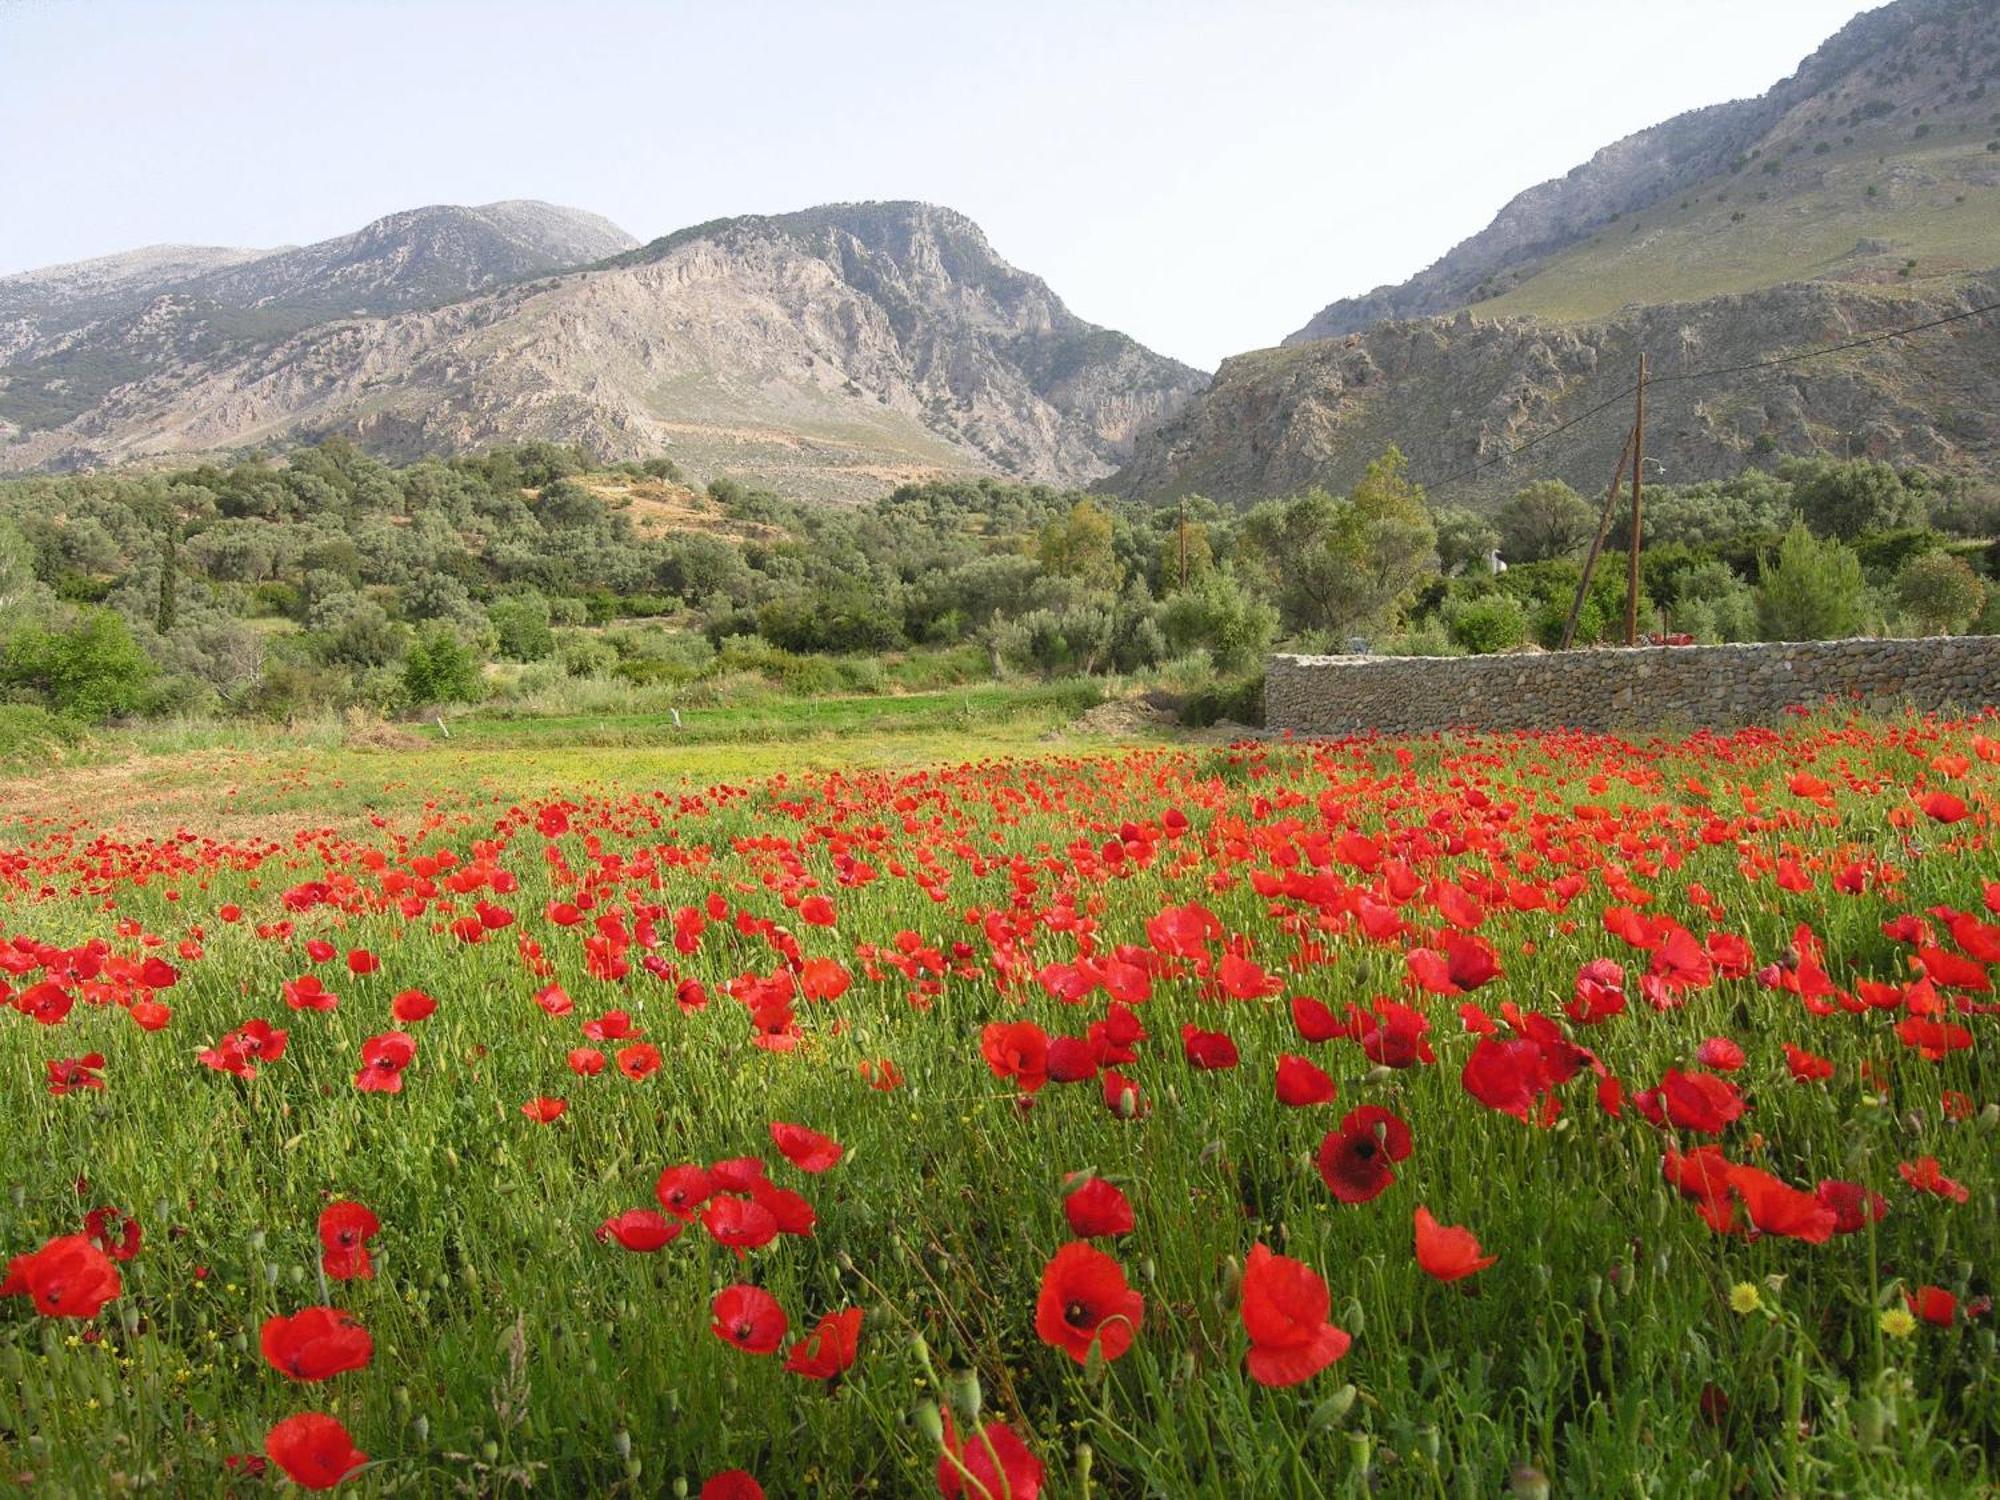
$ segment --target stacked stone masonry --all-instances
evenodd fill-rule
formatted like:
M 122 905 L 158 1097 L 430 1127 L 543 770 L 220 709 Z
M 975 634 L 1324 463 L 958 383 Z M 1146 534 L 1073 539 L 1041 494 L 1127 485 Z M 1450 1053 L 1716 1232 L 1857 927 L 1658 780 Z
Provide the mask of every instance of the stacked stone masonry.
M 1277 655 L 1268 664 L 1264 695 L 1266 727 L 1305 734 L 1420 733 L 1456 728 L 1643 730 L 1730 728 L 1775 721 L 1788 707 L 1817 707 L 1832 699 L 1882 713 L 1902 708 L 1975 710 L 2000 702 L 2000 635 L 1591 650 L 1449 658 Z

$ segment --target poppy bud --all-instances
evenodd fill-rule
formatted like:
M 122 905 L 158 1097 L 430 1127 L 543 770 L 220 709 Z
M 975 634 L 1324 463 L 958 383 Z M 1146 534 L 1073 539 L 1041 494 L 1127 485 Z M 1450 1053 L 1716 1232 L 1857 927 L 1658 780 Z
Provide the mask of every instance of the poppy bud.
M 1157 1277 L 1157 1265 L 1152 1256 L 1145 1256 L 1138 1262 L 1138 1268 L 1140 1279 L 1148 1284 L 1153 1284 Z
M 1532 1466 L 1524 1464 L 1514 1467 L 1509 1476 L 1509 1494 L 1512 1500 L 1546 1500 L 1550 1492 L 1550 1483 L 1546 1475 Z
M 1977 1118 L 1979 1128 L 1989 1132 L 2000 1127 L 2000 1102 L 1990 1102 L 1982 1108 Z
M 1367 1478 L 1370 1473 L 1373 1457 L 1373 1438 L 1366 1433 L 1354 1433 L 1349 1435 L 1350 1468 L 1357 1474 Z
M 1425 1424 L 1417 1429 L 1417 1437 L 1419 1448 L 1426 1460 L 1434 1466 L 1437 1461 L 1440 1449 L 1440 1434 L 1435 1424 Z
M 307 1279 L 305 1269 L 302 1265 L 294 1264 L 289 1269 L 290 1279 L 294 1285 L 303 1285 Z
M 495 1440 L 487 1439 L 482 1442 L 481 1447 L 482 1458 L 488 1465 L 497 1461 L 499 1454 L 499 1445 Z
M 1080 1442 L 1075 1451 L 1075 1470 L 1079 1492 L 1088 1495 L 1091 1475 L 1094 1463 L 1094 1450 L 1088 1442 Z
M 412 1402 L 411 1394 L 407 1385 L 397 1385 L 392 1394 L 395 1410 L 400 1415 L 408 1415 Z
M 1339 1325 L 1354 1338 L 1359 1338 L 1363 1332 L 1365 1321 L 1363 1309 L 1358 1299 L 1351 1299 L 1344 1309 Z
M 970 1422 L 976 1423 L 983 1407 L 983 1390 L 976 1370 L 966 1369 L 952 1372 L 947 1381 L 947 1393 L 950 1404 Z
M 943 1447 L 943 1425 L 942 1416 L 936 1403 L 927 1402 L 916 1408 L 911 1417 L 918 1429 L 931 1444 Z
M 1921 1111 L 1912 1109 L 1903 1116 L 1902 1122 L 1905 1132 L 1912 1136 L 1918 1136 L 1922 1134 L 1925 1125 L 1925 1121 Z
M 252 1251 L 261 1252 L 265 1247 L 267 1240 L 266 1232 L 261 1229 L 255 1229 L 248 1237 L 248 1246 Z
M 1351 1382 L 1344 1385 L 1316 1406 L 1309 1418 L 1309 1429 L 1317 1431 L 1341 1424 L 1353 1406 L 1358 1394 L 1357 1389 Z
M 1385 1065 L 1377 1064 L 1369 1069 L 1362 1079 L 1365 1086 L 1378 1087 L 1392 1080 L 1395 1076 L 1395 1070 Z
M 411 1420 L 411 1430 L 417 1442 L 421 1444 L 428 1442 L 429 1428 L 428 1416 L 419 1414 Z
M 1217 1296 L 1217 1307 L 1225 1310 L 1235 1305 L 1240 1294 L 1243 1269 L 1240 1259 L 1233 1254 L 1224 1258 L 1221 1269 L 1221 1282 Z
M 631 1438 L 628 1430 L 621 1427 L 613 1433 L 613 1445 L 614 1451 L 621 1460 L 629 1459 L 631 1455 Z
M 1136 1091 L 1128 1085 L 1120 1091 L 1115 1112 L 1120 1119 L 1130 1120 L 1136 1116 L 1138 1107 Z
M 676 1500 L 686 1500 L 689 1493 L 688 1482 L 684 1476 L 677 1476 L 671 1491 Z
M 247 1352 L 248 1346 L 248 1338 L 246 1333 L 240 1330 L 230 1340 L 231 1347 L 238 1353 Z
M 635 1480 L 639 1478 L 643 1470 L 643 1461 L 635 1456 L 624 1460 L 624 1467 L 628 1479 Z

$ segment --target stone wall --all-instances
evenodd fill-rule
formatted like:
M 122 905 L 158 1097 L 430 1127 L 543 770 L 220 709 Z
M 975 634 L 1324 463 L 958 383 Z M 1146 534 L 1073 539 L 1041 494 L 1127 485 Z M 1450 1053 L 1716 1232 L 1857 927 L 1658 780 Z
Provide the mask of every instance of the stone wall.
M 1266 727 L 1312 734 L 1415 733 L 1459 727 L 1498 729 L 1567 727 L 1615 730 L 1725 728 L 1774 721 L 1784 709 L 1840 698 L 1874 710 L 1976 708 L 2000 702 L 2000 636 L 1584 650 L 1446 658 L 1277 655 L 1268 663 L 1264 694 Z

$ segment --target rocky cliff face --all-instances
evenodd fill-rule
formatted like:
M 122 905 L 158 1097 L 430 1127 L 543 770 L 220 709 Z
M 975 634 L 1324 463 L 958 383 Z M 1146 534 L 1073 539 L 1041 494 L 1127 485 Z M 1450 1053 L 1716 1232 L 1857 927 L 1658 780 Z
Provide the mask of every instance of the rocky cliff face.
M 1825 154 L 1893 157 L 1958 133 L 1983 139 L 2000 133 L 1990 118 L 2000 95 L 2000 10 L 1990 0 L 1902 0 L 1858 16 L 1802 63 L 1797 72 L 1759 97 L 1692 111 L 1607 146 L 1564 177 L 1531 187 L 1504 206 L 1490 225 L 1405 283 L 1334 301 L 1284 342 L 1297 343 L 1342 336 L 1385 320 L 1442 314 L 1495 296 L 1535 274 L 1541 263 L 1654 205 L 1762 181 L 1762 170 L 1795 154 L 1825 145 Z M 1811 274 L 1811 255 L 1789 265 L 1780 255 L 1772 259 L 1771 283 Z M 1980 265 L 2000 260 L 2000 248 Z
M 73 466 L 347 433 L 400 457 L 533 437 L 584 443 L 608 460 L 671 452 L 698 476 L 731 471 L 825 498 L 865 497 L 918 474 L 988 470 L 1066 484 L 1098 478 L 1131 454 L 1136 437 L 1176 411 L 1205 380 L 1196 372 L 1072 316 L 1043 282 L 1001 261 L 971 220 L 928 204 L 859 204 L 697 226 L 579 272 L 509 285 L 437 307 L 331 320 L 265 340 L 194 332 L 214 315 L 200 298 L 160 298 L 118 331 L 126 347 L 193 340 L 206 357 L 162 360 L 67 420 L 20 434 L 0 455 L 4 467 Z M 381 256 L 321 257 L 332 265 L 281 284 L 337 287 L 343 266 L 380 264 Z
M 1647 451 L 1672 483 L 1727 477 L 1758 457 L 1827 452 L 1986 472 L 2000 465 L 2000 312 L 1986 313 L 1908 340 L 1707 380 L 1682 380 L 1688 373 L 1749 364 L 1803 348 L 1837 344 L 2000 300 L 2000 273 L 1925 295 L 1838 283 L 1807 283 L 1691 304 L 1647 308 L 1601 323 L 1558 325 L 1531 319 L 1488 320 L 1469 315 L 1381 324 L 1355 335 L 1244 355 L 1225 362 L 1206 395 L 1142 444 L 1138 457 L 1103 487 L 1132 496 L 1162 500 L 1193 492 L 1239 501 L 1286 494 L 1315 484 L 1342 493 L 1391 442 L 1410 455 L 1413 478 L 1432 484 L 1499 456 L 1625 390 L 1635 378 L 1639 350 L 1650 354 Z M 1497 463 L 1436 496 L 1461 503 L 1500 499 L 1530 479 L 1555 474 L 1588 492 L 1610 481 L 1630 418 L 1623 407 L 1554 435 L 1519 457 Z
M 526 278 L 602 259 L 635 245 L 633 238 L 599 216 L 543 203 L 516 201 L 475 207 L 435 206 L 392 215 L 350 235 L 304 247 L 262 251 L 166 246 L 0 278 L 0 440 L 59 427 L 96 409 L 119 387 L 172 371 L 215 364 L 335 317 L 380 315 L 447 302 Z M 11 465 L 9 449 L 0 445 L 0 468 Z

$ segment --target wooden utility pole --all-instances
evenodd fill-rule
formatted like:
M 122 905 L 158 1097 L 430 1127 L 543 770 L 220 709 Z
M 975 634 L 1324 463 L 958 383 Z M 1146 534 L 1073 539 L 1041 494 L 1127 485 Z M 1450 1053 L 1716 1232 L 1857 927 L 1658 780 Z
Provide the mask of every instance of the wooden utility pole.
M 1179 506 L 1179 570 L 1178 587 L 1185 590 L 1188 586 L 1187 565 L 1187 507 L 1186 498 L 1182 497 Z
M 1578 587 L 1566 620 L 1559 647 L 1563 650 L 1570 649 L 1583 604 L 1612 525 L 1626 465 L 1630 458 L 1632 449 L 1632 434 L 1629 430 L 1616 469 L 1605 493 L 1597 528 L 1582 568 Z
M 1647 375 L 1647 357 L 1643 350 L 1640 354 L 1632 443 L 1631 520 L 1626 621 L 1626 643 L 1628 647 L 1638 644 L 1638 601 L 1640 585 L 1640 562 L 1642 523 L 1642 480 L 1644 464 L 1644 406 Z

